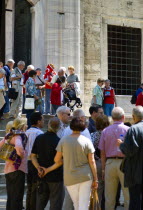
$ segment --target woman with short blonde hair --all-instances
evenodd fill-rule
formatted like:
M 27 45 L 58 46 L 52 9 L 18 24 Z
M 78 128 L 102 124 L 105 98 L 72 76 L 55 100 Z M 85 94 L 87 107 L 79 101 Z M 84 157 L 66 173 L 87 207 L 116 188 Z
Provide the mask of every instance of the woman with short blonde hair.
M 68 69 L 69 72 L 69 76 L 67 78 L 67 83 L 70 84 L 75 82 L 79 82 L 79 78 L 78 77 L 75 73 L 75 69 L 74 66 L 69 66 Z
M 0 143 L 0 147 L 2 147 L 7 140 L 10 144 L 14 145 L 15 150 L 10 154 L 9 158 L 10 159 L 6 161 L 4 171 L 6 180 L 7 198 L 7 202 L 6 209 L 9 210 L 21 210 L 23 207 L 24 185 L 25 187 L 25 173 L 27 173 L 27 150 L 26 152 L 27 137 L 25 133 L 25 131 L 27 127 L 27 119 L 25 118 L 17 118 L 13 121 L 13 125 L 12 123 L 8 123 L 6 127 L 7 132 L 8 130 L 10 131 Z

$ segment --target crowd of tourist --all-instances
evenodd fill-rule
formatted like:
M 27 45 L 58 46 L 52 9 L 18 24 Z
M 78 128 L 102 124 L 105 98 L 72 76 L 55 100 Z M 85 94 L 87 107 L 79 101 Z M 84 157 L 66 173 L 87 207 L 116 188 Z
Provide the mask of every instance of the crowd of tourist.
M 49 64 L 46 68 L 45 73 L 39 68 L 35 69 L 33 65 L 28 65 L 26 70 L 24 72 L 25 64 L 24 60 L 17 63 L 17 67 L 13 68 L 15 63 L 13 59 L 9 59 L 4 67 L 2 62 L 0 62 L 0 99 L 1 103 L 0 108 L 0 120 L 4 119 L 3 118 L 3 113 L 8 113 L 11 119 L 21 115 L 22 113 L 27 115 L 28 123 L 28 127 L 30 127 L 30 123 L 29 118 L 31 114 L 34 110 L 39 111 L 43 114 L 51 114 L 55 115 L 57 108 L 63 104 L 66 96 L 63 91 L 66 88 L 70 86 L 71 90 L 73 88 L 73 84 L 80 82 L 78 77 L 75 73 L 75 70 L 73 66 L 68 66 L 68 76 L 66 73 L 66 68 L 62 67 L 56 72 L 53 64 Z M 27 109 L 25 105 L 27 102 L 26 98 L 30 98 L 29 97 L 34 98 L 35 107 L 33 108 Z M 12 97 L 17 93 L 16 98 L 10 98 L 11 96 L 9 94 L 10 91 L 12 91 Z
M 99 199 L 99 204 L 102 210 L 114 210 L 119 203 L 121 191 L 123 192 L 125 210 L 142 210 L 142 198 L 143 182 L 142 184 L 143 170 L 143 107 L 138 105 L 133 109 L 132 113 L 134 125 L 125 122 L 125 114 L 123 109 L 117 106 L 114 88 L 110 86 L 110 80 L 105 80 L 99 78 L 93 92 L 93 96 L 89 110 L 90 118 L 86 117 L 83 109 L 75 109 L 72 113 L 70 108 L 64 105 L 64 94 L 63 89 L 74 83 L 79 83 L 78 76 L 75 74 L 73 66 L 69 66 L 69 76 L 66 75 L 66 67 L 61 67 L 57 74 L 52 64 L 48 65 L 44 75 L 39 67 L 35 71 L 33 65 L 29 65 L 24 73 L 22 72 L 25 66 L 24 61 L 19 61 L 16 68 L 13 69 L 14 61 L 10 59 L 5 67 L 0 61 L 0 116 L 2 121 L 3 113 L 9 112 L 9 121 L 6 127 L 6 136 L 0 142 L 0 151 L 6 143 L 14 145 L 14 154 L 9 157 L 6 161 L 4 171 L 6 180 L 7 198 L 6 210 L 22 210 L 25 182 L 25 176 L 27 181 L 26 202 L 26 210 L 44 210 L 49 200 L 51 210 L 88 210 L 90 201 L 90 195 L 92 191 L 97 191 Z M 54 115 L 48 122 L 45 134 L 42 129 L 44 126 L 44 113 Z M 9 91 L 12 87 L 18 94 L 16 99 L 9 100 Z M 32 99 L 34 101 L 34 107 L 30 109 L 26 109 L 28 98 L 31 99 L 28 106 L 32 106 Z M 26 113 L 26 119 L 20 116 L 21 112 Z M 138 95 L 142 94 L 142 91 L 138 91 Z

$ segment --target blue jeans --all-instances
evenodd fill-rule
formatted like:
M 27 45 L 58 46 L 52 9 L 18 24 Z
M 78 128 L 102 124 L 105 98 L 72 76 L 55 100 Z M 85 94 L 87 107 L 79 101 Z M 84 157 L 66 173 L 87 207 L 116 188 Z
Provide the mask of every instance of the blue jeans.
M 114 104 L 104 104 L 103 106 L 104 110 L 104 114 L 108 116 L 111 116 L 112 111 L 114 107 Z
M 52 115 L 55 115 L 56 114 L 56 110 L 60 107 L 60 105 L 56 105 L 52 104 Z
M 45 114 L 47 114 L 51 112 L 50 105 L 51 89 L 45 89 Z
M 6 95 L 4 96 L 6 104 L 4 109 L 4 113 L 8 113 L 10 110 L 10 104 L 8 96 L 8 91 L 6 91 Z
M 45 99 L 41 98 L 42 102 L 40 105 L 39 104 L 36 110 L 37 111 L 41 112 L 43 115 L 44 111 L 44 100 Z M 37 89 L 37 94 L 35 94 L 39 97 L 41 97 L 41 90 L 39 89 Z

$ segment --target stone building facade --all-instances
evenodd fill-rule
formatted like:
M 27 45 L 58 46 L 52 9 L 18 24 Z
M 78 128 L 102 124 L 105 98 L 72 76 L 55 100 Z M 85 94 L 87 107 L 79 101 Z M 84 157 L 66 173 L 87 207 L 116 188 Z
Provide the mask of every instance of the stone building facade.
M 79 75 L 81 83 L 81 97 L 87 114 L 92 96 L 92 90 L 96 84 L 97 78 L 102 77 L 105 79 L 109 77 L 109 63 L 108 56 L 109 52 L 108 45 L 108 25 L 142 29 L 141 30 L 141 37 L 142 39 L 143 17 L 143 0 L 22 0 L 23 1 L 27 1 L 30 7 L 31 21 L 31 46 L 29 46 L 31 54 L 31 63 L 35 65 L 35 67 L 40 67 L 44 69 L 48 63 L 54 63 L 57 69 L 61 66 L 75 65 L 76 73 Z M 11 8 L 13 12 L 9 15 L 7 10 L 6 12 L 6 36 L 5 59 L 9 58 L 14 56 L 14 36 L 15 6 L 15 0 L 6 0 L 6 8 Z M 119 94 L 117 97 L 118 105 L 124 107 L 127 114 L 130 114 L 132 107 L 130 103 L 130 94 Z M 140 46 L 141 50 L 140 54 L 141 58 L 140 73 L 138 82 L 143 82 L 142 50 L 143 46 L 141 41 Z M 127 71 L 122 73 L 121 77 L 127 77 L 126 72 L 129 75 Z M 129 82 L 134 83 L 135 82 L 129 78 Z M 122 86 L 122 81 L 118 87 Z M 116 78 L 120 80 L 119 75 Z

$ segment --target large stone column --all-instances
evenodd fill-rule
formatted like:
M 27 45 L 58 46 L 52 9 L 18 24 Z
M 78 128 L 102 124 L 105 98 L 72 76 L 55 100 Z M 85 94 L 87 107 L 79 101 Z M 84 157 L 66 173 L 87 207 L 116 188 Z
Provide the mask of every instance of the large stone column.
M 47 64 L 48 63 L 54 63 L 57 69 L 61 66 L 63 66 L 67 67 L 71 65 L 75 66 L 76 71 L 79 75 L 80 77 L 80 0 L 57 0 L 53 1 L 51 0 L 47 2 L 47 14 L 46 29 L 45 33 L 46 43 L 46 50 L 45 48 Z
M 5 3 L 7 3 L 6 6 L 5 23 L 5 60 L 6 62 L 9 58 L 13 58 L 13 53 L 14 45 L 13 47 L 14 39 L 14 7 L 15 9 L 14 4 L 14 0 L 9 0 Z

